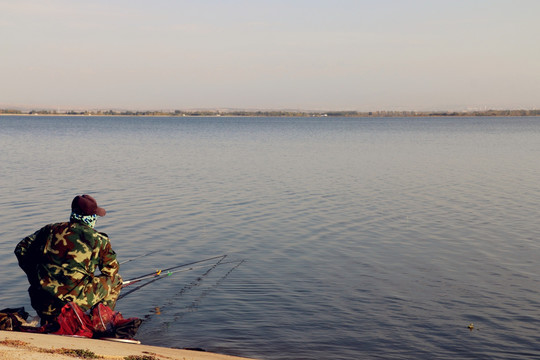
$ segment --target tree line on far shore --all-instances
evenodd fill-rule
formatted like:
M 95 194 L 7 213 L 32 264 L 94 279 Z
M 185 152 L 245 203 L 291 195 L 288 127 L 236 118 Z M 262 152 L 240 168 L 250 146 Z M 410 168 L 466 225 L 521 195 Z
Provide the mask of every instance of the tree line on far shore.
M 259 116 L 270 117 L 381 117 L 419 117 L 484 116 L 540 116 L 540 110 L 525 110 L 521 109 L 513 110 L 489 110 L 467 111 L 371 111 L 367 112 L 351 111 L 330 111 L 326 112 L 304 111 L 277 111 L 272 110 L 266 111 L 232 110 L 228 111 L 216 110 L 185 110 L 163 111 L 138 111 L 100 110 L 92 111 L 88 110 L 80 111 L 70 110 L 66 111 L 46 110 L 36 110 L 26 111 L 10 109 L 0 109 L 0 114 L 13 115 L 82 115 L 89 116 L 93 115 L 98 116 L 204 116 L 238 116 L 255 117 Z

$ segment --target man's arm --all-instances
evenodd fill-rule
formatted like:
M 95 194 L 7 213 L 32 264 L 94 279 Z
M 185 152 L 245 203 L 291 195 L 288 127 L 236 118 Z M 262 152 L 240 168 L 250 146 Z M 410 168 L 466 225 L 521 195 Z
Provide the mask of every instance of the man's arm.
M 119 269 L 119 265 L 116 254 L 114 251 L 106 234 L 100 233 L 100 235 L 104 236 L 104 245 L 101 249 L 99 255 L 100 259 L 99 260 L 99 268 L 102 274 L 109 277 L 114 277 L 118 273 Z

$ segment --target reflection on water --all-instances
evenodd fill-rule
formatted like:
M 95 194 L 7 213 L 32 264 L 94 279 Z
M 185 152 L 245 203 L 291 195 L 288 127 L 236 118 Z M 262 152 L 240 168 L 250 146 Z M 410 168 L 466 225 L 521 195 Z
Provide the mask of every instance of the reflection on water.
M 126 316 L 145 317 L 138 337 L 143 343 L 194 348 L 266 359 L 453 358 L 538 358 L 540 302 L 537 262 L 540 254 L 538 216 L 540 197 L 540 118 L 362 119 L 190 118 L 0 117 L 1 207 L 2 302 L 6 307 L 23 305 L 30 309 L 26 280 L 12 252 L 17 241 L 46 223 L 67 220 L 71 198 L 76 194 L 90 192 L 108 212 L 96 226 L 110 236 L 121 261 L 155 250 L 159 252 L 122 265 L 122 275 L 129 278 L 159 269 L 223 254 L 235 262 L 178 273 L 149 285 L 120 300 L 117 307 Z

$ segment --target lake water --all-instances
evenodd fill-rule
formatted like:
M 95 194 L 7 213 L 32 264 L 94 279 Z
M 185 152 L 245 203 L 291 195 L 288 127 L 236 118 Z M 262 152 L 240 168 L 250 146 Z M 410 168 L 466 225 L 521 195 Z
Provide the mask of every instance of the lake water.
M 227 254 L 222 264 L 176 273 L 137 290 L 118 302 L 117 309 L 124 315 L 145 318 L 137 338 L 146 344 L 190 348 L 263 359 L 540 359 L 540 220 L 540 118 L 218 118 L 1 116 L 0 121 L 0 243 L 1 306 L 24 306 L 31 312 L 24 273 L 18 267 L 12 251 L 19 240 L 47 223 L 68 220 L 70 201 L 76 194 L 91 193 L 108 212 L 95 226 L 109 235 L 121 262 L 157 249 L 159 252 L 122 264 L 121 273 L 125 279 L 184 263 Z

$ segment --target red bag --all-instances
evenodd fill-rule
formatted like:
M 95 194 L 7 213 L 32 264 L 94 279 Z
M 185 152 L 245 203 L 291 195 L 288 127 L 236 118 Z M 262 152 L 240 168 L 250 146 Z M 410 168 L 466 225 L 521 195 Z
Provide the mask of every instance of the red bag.
M 97 304 L 92 310 L 90 315 L 86 314 L 79 306 L 74 303 L 70 302 L 63 307 L 60 314 L 57 319 L 59 329 L 51 333 L 59 335 L 72 335 L 93 338 L 102 338 L 107 337 L 129 339 L 133 338 L 142 322 L 142 319 L 134 318 L 124 319 L 120 312 L 115 312 L 107 306 L 101 303 Z
M 83 312 L 79 306 L 71 302 L 63 307 L 60 314 L 57 319 L 59 329 L 52 334 L 65 335 L 72 335 L 93 338 L 92 322 L 89 316 Z

